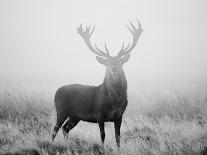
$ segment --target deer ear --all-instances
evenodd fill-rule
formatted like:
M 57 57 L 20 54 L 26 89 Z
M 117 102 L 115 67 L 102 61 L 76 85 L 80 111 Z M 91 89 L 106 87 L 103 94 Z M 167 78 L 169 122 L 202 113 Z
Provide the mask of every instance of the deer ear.
M 129 60 L 130 56 L 130 54 L 125 54 L 127 55 L 123 55 L 125 56 L 121 58 L 121 63 L 122 65 Z
M 97 61 L 101 64 L 104 64 L 104 66 L 107 60 L 101 57 L 97 56 L 96 57 Z

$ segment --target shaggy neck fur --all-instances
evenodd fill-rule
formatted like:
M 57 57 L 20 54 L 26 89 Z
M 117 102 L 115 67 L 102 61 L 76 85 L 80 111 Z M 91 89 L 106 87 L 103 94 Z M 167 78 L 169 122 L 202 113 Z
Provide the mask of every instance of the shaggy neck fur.
M 106 93 L 108 96 L 110 100 L 115 101 L 119 101 L 126 97 L 127 95 L 127 83 L 123 69 L 121 69 L 117 74 L 117 76 L 116 74 L 114 78 L 111 73 L 111 72 L 107 70 L 105 76 L 103 85 Z

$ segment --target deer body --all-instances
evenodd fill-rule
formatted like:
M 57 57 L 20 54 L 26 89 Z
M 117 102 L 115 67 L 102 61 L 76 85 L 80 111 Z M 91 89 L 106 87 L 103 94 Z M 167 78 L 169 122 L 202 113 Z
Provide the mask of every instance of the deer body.
M 52 139 L 53 141 L 60 127 L 62 127 L 64 136 L 67 136 L 70 130 L 76 126 L 80 120 L 94 123 L 98 123 L 100 130 L 101 139 L 103 144 L 105 137 L 104 122 L 114 122 L 116 143 L 119 148 L 120 144 L 120 129 L 122 121 L 122 116 L 126 108 L 128 103 L 127 98 L 127 82 L 122 65 L 127 62 L 130 56 L 129 52 L 134 48 L 142 31 L 141 26 L 138 20 L 139 28 L 138 30 L 131 22 L 132 30 L 128 27 L 130 31 L 133 35 L 133 43 L 131 47 L 130 46 L 124 47 L 124 43 L 118 55 L 113 57 L 109 55 L 109 52 L 105 44 L 106 53 L 102 51 L 95 45 L 95 49 L 92 45 L 90 41 L 90 37 L 93 33 L 94 29 L 90 33 L 90 27 L 87 27 L 85 31 L 83 30 L 82 25 L 78 28 L 78 32 L 84 40 L 86 44 L 91 51 L 97 55 L 96 58 L 98 62 L 106 67 L 106 71 L 105 76 L 103 83 L 98 86 L 89 86 L 85 85 L 75 84 L 64 86 L 58 89 L 55 95 L 55 106 L 57 114 L 57 121 L 53 132 Z
M 60 88 L 59 89 L 56 93 L 55 98 L 55 106 L 57 110 L 57 114 L 59 112 L 58 116 L 62 118 L 64 117 L 65 118 L 64 121 L 69 117 L 75 118 L 77 119 L 86 121 L 91 122 L 96 122 L 95 111 L 96 111 L 95 102 L 97 87 L 93 86 L 90 86 L 75 84 L 72 85 L 64 86 Z
M 126 79 L 121 77 L 117 83 L 113 83 L 113 81 L 108 81 L 109 79 L 105 77 L 104 81 L 101 85 L 97 86 L 89 86 L 85 85 L 75 84 L 64 86 L 58 89 L 55 96 L 55 104 L 57 111 L 62 119 L 65 115 L 65 118 L 70 117 L 89 122 L 96 123 L 100 120 L 106 122 L 110 121 L 113 122 L 116 116 L 121 116 L 125 109 L 127 104 L 127 100 Z

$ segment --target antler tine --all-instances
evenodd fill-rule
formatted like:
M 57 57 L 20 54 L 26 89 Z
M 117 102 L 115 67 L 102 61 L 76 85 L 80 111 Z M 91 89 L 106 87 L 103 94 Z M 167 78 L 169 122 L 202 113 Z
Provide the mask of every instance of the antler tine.
M 101 53 L 107 54 L 105 53 L 97 47 L 96 43 L 95 46 L 96 50 L 97 50 Z
M 95 48 L 93 47 L 91 43 L 90 38 L 92 35 L 94 31 L 95 27 L 95 25 L 93 28 L 91 32 L 90 33 L 91 27 L 91 26 L 90 24 L 87 28 L 87 25 L 85 30 L 83 30 L 83 27 L 81 23 L 80 27 L 77 28 L 77 30 L 80 35 L 86 44 L 89 49 L 94 53 L 100 56 L 107 58 L 109 57 L 109 53 L 108 50 L 107 48 L 104 49 L 107 49 L 107 50 L 106 52 L 108 53 L 106 53 L 99 49 L 96 45 L 95 43 Z
M 125 51 L 129 48 L 130 44 L 130 42 L 127 46 L 127 47 L 124 46 L 124 42 L 122 46 L 122 47 L 118 54 L 118 56 L 122 57 Z
M 95 28 L 95 24 L 90 34 L 90 37 L 93 33 Z
M 130 46 L 130 42 L 124 50 L 125 52 Z
M 139 30 L 142 31 L 143 31 L 140 21 L 139 22 L 138 18 L 136 18 L 137 24 L 138 22 Z
M 124 48 L 124 43 L 123 41 L 122 47 L 120 51 L 122 51 Z
M 141 26 L 141 24 L 137 18 L 136 19 L 136 20 L 138 24 L 139 27 L 137 29 L 131 21 L 130 19 L 129 22 L 131 26 L 131 29 L 128 25 L 127 27 L 132 35 L 133 37 L 133 41 L 131 47 L 129 47 L 130 43 L 125 49 L 124 47 L 124 43 L 122 47 L 122 48 L 118 54 L 119 57 L 121 57 L 132 51 L 134 47 L 135 47 L 140 36 L 143 30 Z
M 104 46 L 108 56 L 109 54 L 110 56 L 109 52 L 108 47 L 107 49 L 106 42 Z
M 133 32 L 127 24 L 128 31 L 129 30 L 133 35 Z
M 136 30 L 137 30 L 133 23 L 132 23 L 130 19 L 129 22 L 133 30 L 131 31 L 132 33 Z

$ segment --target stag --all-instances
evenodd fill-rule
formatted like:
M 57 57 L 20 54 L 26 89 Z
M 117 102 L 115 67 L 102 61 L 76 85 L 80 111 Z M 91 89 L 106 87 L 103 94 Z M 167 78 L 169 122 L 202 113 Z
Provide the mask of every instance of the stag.
M 115 131 L 115 135 L 117 146 L 120 147 L 120 129 L 122 121 L 122 117 L 128 103 L 127 96 L 127 81 L 125 77 L 124 71 L 122 67 L 124 63 L 128 61 L 130 57 L 130 53 L 134 48 L 143 30 L 139 21 L 137 19 L 138 28 L 130 21 L 131 28 L 127 26 L 129 30 L 132 35 L 133 39 L 132 45 L 128 44 L 125 48 L 124 42 L 122 47 L 117 56 L 110 56 L 108 48 L 105 43 L 105 52 L 96 46 L 96 44 L 92 45 L 90 39 L 94 31 L 95 25 L 91 30 L 91 26 L 87 27 L 84 31 L 82 24 L 76 29 L 90 50 L 91 51 L 96 54 L 96 58 L 98 62 L 106 67 L 106 71 L 105 76 L 103 83 L 98 86 L 91 86 L 78 84 L 74 84 L 63 86 L 56 91 L 55 98 L 55 106 L 57 114 L 57 119 L 52 136 L 52 141 L 54 141 L 56 135 L 59 129 L 62 127 L 63 133 L 66 137 L 70 130 L 76 126 L 80 120 L 94 123 L 98 123 L 100 131 L 101 140 L 103 144 L 105 137 L 104 122 L 114 122 Z

